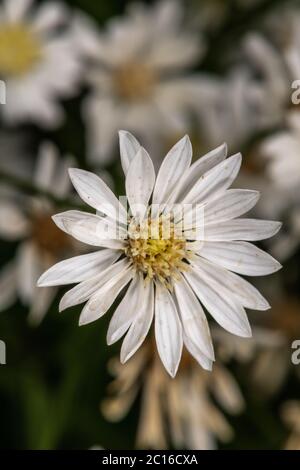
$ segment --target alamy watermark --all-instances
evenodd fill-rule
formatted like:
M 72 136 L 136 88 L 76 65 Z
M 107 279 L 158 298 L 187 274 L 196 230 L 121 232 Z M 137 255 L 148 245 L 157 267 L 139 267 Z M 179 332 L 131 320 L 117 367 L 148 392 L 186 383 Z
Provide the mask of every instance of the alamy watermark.
M 296 339 L 298 340 L 294 340 L 291 346 L 291 347 L 293 351 L 291 355 L 291 361 L 293 365 L 299 365 L 300 363 L 300 339 Z
M 68 226 L 71 222 L 73 234 L 80 234 L 88 237 L 92 225 L 96 238 L 103 240 L 124 240 L 129 238 L 152 239 L 184 239 L 187 241 L 196 241 L 200 242 L 204 240 L 204 229 L 205 225 L 204 220 L 205 215 L 203 204 L 174 204 L 170 205 L 166 204 L 161 205 L 157 204 L 147 205 L 131 203 L 129 211 L 127 209 L 127 200 L 126 196 L 120 196 L 118 207 L 110 204 L 104 204 L 102 207 L 102 212 L 97 212 L 97 215 L 92 218 L 88 224 L 85 218 L 77 217 L 71 221 L 66 219 L 63 224 L 67 230 Z
M 6 103 L 6 85 L 4 81 L 2 80 L 0 80 L 0 104 L 1 104 L 5 105 Z
M 6 343 L 2 340 L 0 340 L 0 365 L 5 365 L 6 363 Z
M 300 103 L 300 80 L 294 80 L 291 86 L 295 91 L 293 92 L 291 96 L 291 100 L 294 105 L 299 105 Z

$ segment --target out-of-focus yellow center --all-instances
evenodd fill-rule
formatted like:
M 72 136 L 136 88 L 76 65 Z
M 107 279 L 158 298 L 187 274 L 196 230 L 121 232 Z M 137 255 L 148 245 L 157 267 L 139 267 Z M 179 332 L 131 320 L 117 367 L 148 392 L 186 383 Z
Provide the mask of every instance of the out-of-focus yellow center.
M 148 219 L 141 224 L 136 224 L 132 222 L 129 227 L 129 232 L 128 245 L 126 249 L 126 254 L 132 261 L 137 270 L 141 271 L 147 279 L 155 279 L 161 281 L 167 288 L 172 289 L 172 281 L 178 278 L 178 272 L 187 270 L 189 266 L 187 260 L 190 256 L 186 248 L 186 242 L 184 238 L 179 238 L 175 231 L 175 226 L 170 220 L 165 221 L 162 215 L 159 219 Z
M 42 54 L 41 49 L 41 44 L 36 36 L 26 25 L 18 24 L 9 24 L 0 26 L 0 76 L 19 76 L 28 72 L 40 59 Z
M 121 66 L 114 71 L 113 80 L 114 89 L 117 95 L 122 99 L 126 101 L 138 101 L 146 99 L 150 97 L 153 91 L 157 78 L 155 71 L 151 68 L 145 65 L 136 63 L 128 63 Z

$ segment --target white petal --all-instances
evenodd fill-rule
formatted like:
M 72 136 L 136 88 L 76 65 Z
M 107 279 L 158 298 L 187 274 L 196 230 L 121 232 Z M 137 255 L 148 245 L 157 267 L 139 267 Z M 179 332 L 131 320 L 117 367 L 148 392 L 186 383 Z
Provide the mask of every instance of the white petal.
M 242 306 L 236 300 L 229 290 L 220 285 L 217 286 L 210 282 L 210 278 L 206 274 L 204 270 L 196 269 L 194 267 L 193 271 L 186 272 L 184 274 L 196 295 L 208 311 L 221 326 L 228 331 L 236 335 L 244 337 L 251 337 L 251 330 L 247 316 Z
M 192 261 L 191 265 L 202 268 L 215 284 L 220 284 L 229 289 L 237 300 L 245 307 L 256 310 L 266 310 L 271 307 L 267 301 L 254 286 L 244 279 L 228 270 L 211 263 L 203 258 L 197 256 Z
M 179 308 L 179 312 L 181 319 L 184 333 L 209 359 L 214 360 L 214 352 L 208 323 L 202 307 L 200 303 L 190 287 L 183 277 L 181 277 L 180 281 L 176 282 L 174 289 Z
M 211 201 L 207 202 L 204 209 L 204 219 L 206 225 L 211 223 L 224 221 L 233 219 L 240 216 L 250 210 L 257 202 L 260 195 L 258 191 L 234 189 L 230 189 Z
M 155 335 L 158 352 L 164 366 L 170 375 L 173 377 L 175 376 L 178 368 L 181 356 L 183 343 L 182 334 L 182 328 L 173 298 L 167 289 L 159 284 L 156 285 L 155 302 Z
M 3 6 L 5 14 L 6 14 L 8 19 L 12 22 L 16 22 L 22 20 L 29 10 L 33 0 L 7 0 L 3 2 Z
M 187 173 L 182 180 L 178 191 L 177 201 L 181 201 L 199 179 L 202 175 L 214 167 L 226 158 L 227 152 L 227 144 L 223 144 L 202 157 L 192 164 Z
M 259 191 L 251 191 L 244 189 L 229 189 L 223 193 L 222 193 L 211 201 L 205 202 L 207 203 L 194 205 L 189 209 L 187 208 L 184 213 L 184 230 L 188 230 L 194 227 L 203 226 L 207 227 L 209 225 L 222 222 L 236 218 L 248 211 L 255 205 L 259 198 Z
M 199 58 L 199 53 L 201 50 L 195 36 L 183 35 L 178 35 L 177 37 L 167 36 L 161 38 L 159 47 L 154 47 L 147 57 L 147 65 L 152 67 L 161 71 L 167 70 L 170 72 L 173 68 L 178 74 L 178 70 L 189 66 Z
M 133 216 L 137 217 L 141 219 L 145 214 L 153 189 L 155 181 L 155 173 L 152 161 L 145 149 L 141 147 L 140 149 L 130 164 L 126 178 L 126 192 L 128 200 Z
M 250 243 L 239 241 L 233 242 L 204 242 L 199 253 L 202 256 L 212 262 L 225 268 L 240 274 L 251 276 L 260 276 L 270 274 L 278 271 L 281 267 L 280 263 L 268 254 Z
M 60 312 L 64 310 L 69 307 L 77 305 L 86 301 L 99 289 L 110 280 L 118 275 L 122 272 L 126 271 L 129 265 L 128 259 L 123 259 L 110 266 L 107 268 L 98 275 L 91 279 L 82 282 L 65 293 L 60 302 L 59 307 Z
M 141 146 L 135 137 L 130 133 L 121 129 L 119 132 L 119 141 L 121 161 L 122 166 L 125 176 L 126 176 L 129 167 L 131 162 L 139 150 Z
M 57 163 L 59 158 L 57 149 L 53 143 L 46 141 L 41 144 L 39 148 L 38 155 L 37 163 L 35 168 L 34 177 L 34 182 L 38 187 L 43 189 L 47 191 L 52 191 L 53 189 L 54 176 Z
M 68 172 L 69 167 L 72 166 L 74 159 L 71 157 L 66 157 L 62 159 L 59 156 L 58 150 L 52 142 L 45 141 L 39 146 L 38 158 L 34 174 L 34 179 L 35 183 L 38 187 L 51 192 L 56 196 L 61 198 L 66 197 L 71 189 L 71 184 Z
M 133 268 L 129 267 L 111 279 L 107 282 L 92 296 L 83 309 L 80 316 L 79 321 L 79 326 L 84 325 L 92 322 L 98 319 L 104 315 L 111 306 L 120 292 L 128 283 L 132 278 L 134 274 Z
M 191 355 L 192 355 L 202 368 L 203 368 L 210 371 L 212 370 L 213 363 L 214 362 L 210 359 L 205 355 L 203 353 L 199 347 L 192 342 L 190 338 L 185 335 L 185 333 L 183 333 L 183 338 L 184 344 L 187 349 Z
M 45 33 L 49 32 L 53 29 L 61 25 L 67 21 L 68 17 L 67 12 L 68 14 L 67 8 L 62 3 L 54 2 L 50 2 L 41 5 L 38 10 L 33 20 L 32 25 L 35 31 L 39 33 Z
M 110 162 L 115 147 L 117 130 L 119 126 L 120 114 L 120 110 L 118 104 L 109 97 L 100 96 L 96 92 L 86 98 L 83 104 L 83 111 L 87 129 L 87 155 L 91 164 L 96 165 L 102 165 Z
M 121 301 L 114 313 L 110 322 L 107 333 L 107 344 L 110 345 L 116 342 L 123 336 L 130 326 L 134 319 L 137 315 L 139 292 L 140 277 L 137 274 L 132 281 L 124 297 Z
M 192 159 L 192 148 L 190 140 L 188 136 L 184 136 L 180 141 L 176 143 L 168 153 L 163 161 L 157 176 L 155 187 L 154 187 L 152 203 L 155 204 L 161 204 L 174 201 L 169 199 L 175 193 L 181 180 L 189 167 Z
M 40 270 L 40 258 L 36 248 L 34 244 L 30 241 L 26 241 L 21 244 L 18 249 L 17 254 L 17 273 L 18 291 L 22 301 L 26 304 L 30 303 L 34 295 L 36 288 L 36 283 L 41 271 Z
M 226 190 L 232 183 L 236 177 L 239 171 L 241 163 L 241 155 L 237 154 L 221 162 L 215 167 L 204 174 L 196 183 L 182 201 L 186 204 L 191 203 L 200 203 L 209 200 L 210 197 L 215 197 L 219 193 Z
M 49 288 L 47 289 L 39 289 L 35 290 L 35 294 L 32 300 L 28 317 L 28 322 L 33 326 L 37 326 L 43 319 L 47 313 L 50 306 L 58 290 L 54 288 Z
M 244 409 L 245 403 L 239 387 L 232 374 L 225 368 L 221 368 L 219 367 L 213 375 L 212 379 L 213 383 L 213 394 L 217 401 L 227 412 L 231 414 L 235 414 L 240 413 Z
M 96 175 L 90 172 L 83 170 L 73 168 L 69 170 L 70 177 L 75 188 L 82 200 L 98 211 L 105 214 L 115 220 L 126 223 L 127 217 L 127 213 L 114 194 L 104 181 Z
M 130 327 L 126 335 L 122 344 L 120 357 L 121 363 L 125 363 L 138 349 L 144 341 L 148 333 L 153 319 L 154 309 L 154 286 L 152 281 L 149 281 L 144 284 L 144 280 L 141 278 L 139 289 L 139 301 L 135 318 Z
M 91 18 L 87 15 L 81 11 L 76 10 L 76 15 L 73 15 L 72 22 L 72 31 L 74 39 L 74 43 L 75 47 L 79 48 L 80 52 L 86 57 L 93 60 L 101 60 L 99 56 L 99 49 L 101 46 L 101 42 L 99 38 L 99 31 L 96 22 Z
M 277 233 L 281 227 L 282 223 L 272 221 L 253 219 L 243 219 L 237 219 L 221 222 L 216 221 L 216 223 L 204 227 L 204 239 L 210 241 L 224 241 L 243 240 L 254 241 L 266 239 L 271 237 Z
M 53 216 L 52 218 L 58 227 L 81 242 L 94 246 L 99 246 L 114 249 L 122 249 L 124 246 L 124 241 L 119 238 L 122 236 L 126 237 L 126 231 L 113 220 L 101 217 L 97 215 L 75 210 L 70 210 Z
M 17 240 L 24 237 L 28 234 L 29 228 L 29 224 L 26 218 L 17 205 L 12 203 L 6 202 L 0 202 L 0 236 L 5 239 L 10 240 Z
M 109 249 L 104 249 L 95 252 L 74 257 L 60 262 L 54 265 L 43 274 L 38 281 L 38 285 L 39 287 L 64 285 L 73 283 L 82 282 L 96 276 L 98 274 L 114 263 L 120 256 L 121 252 Z

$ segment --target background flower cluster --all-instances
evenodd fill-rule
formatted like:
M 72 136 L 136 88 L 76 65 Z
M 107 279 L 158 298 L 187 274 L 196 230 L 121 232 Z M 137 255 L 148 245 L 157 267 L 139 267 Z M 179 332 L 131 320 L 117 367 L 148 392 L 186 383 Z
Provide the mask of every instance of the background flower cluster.
M 0 4 L 0 78 L 5 85 L 5 104 L 0 105 L 0 338 L 6 345 L 6 365 L 0 365 L 1 448 L 40 449 L 89 448 L 97 444 L 105 448 L 235 448 L 300 448 L 300 364 L 292 363 L 293 341 L 300 339 L 300 112 L 300 5 L 296 0 L 164 0 L 153 2 L 73 0 L 66 1 L 2 0 Z M 212 334 L 216 347 L 216 363 L 212 372 L 203 371 L 192 359 L 183 355 L 176 379 L 171 379 L 163 370 L 150 339 L 124 366 L 118 360 L 120 345 L 106 346 L 106 334 L 109 317 L 79 329 L 74 321 L 79 315 L 79 306 L 58 316 L 58 288 L 38 289 L 35 282 L 43 272 L 57 261 L 84 253 L 84 247 L 57 229 L 51 219 L 52 214 L 82 205 L 71 186 L 67 169 L 75 166 L 98 173 L 117 194 L 125 194 L 119 155 L 118 132 L 121 128 L 132 132 L 147 149 L 157 168 L 169 148 L 185 134 L 189 134 L 197 158 L 227 141 L 230 155 L 241 150 L 244 162 L 235 187 L 260 190 L 262 198 L 252 213 L 255 217 L 284 221 L 283 230 L 273 238 L 260 244 L 284 265 L 283 270 L 265 279 L 256 280 L 256 285 L 269 300 L 272 308 L 265 312 L 248 313 L 254 330 L 252 339 L 233 337 L 213 326 Z

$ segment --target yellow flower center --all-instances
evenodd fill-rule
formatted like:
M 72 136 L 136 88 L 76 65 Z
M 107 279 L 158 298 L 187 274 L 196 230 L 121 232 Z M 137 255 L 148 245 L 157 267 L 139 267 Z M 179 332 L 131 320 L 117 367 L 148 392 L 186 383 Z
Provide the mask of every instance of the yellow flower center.
M 19 76 L 24 74 L 30 70 L 41 58 L 41 45 L 36 36 L 26 25 L 18 24 L 9 24 L 0 26 L 0 76 Z
M 167 288 L 172 289 L 173 280 L 178 279 L 178 272 L 187 270 L 189 266 L 187 262 L 191 255 L 186 248 L 186 240 L 177 234 L 173 223 L 161 216 L 157 219 L 153 219 L 149 218 L 141 224 L 136 224 L 134 220 L 129 224 L 129 233 L 128 244 L 126 248 L 126 254 L 132 261 L 136 269 L 142 272 L 146 278 L 151 279 L 160 280 Z
M 126 101 L 138 101 L 149 98 L 153 91 L 157 78 L 155 71 L 146 65 L 134 63 L 128 63 L 121 66 L 114 72 L 113 79 L 113 83 L 116 94 L 122 99 Z

